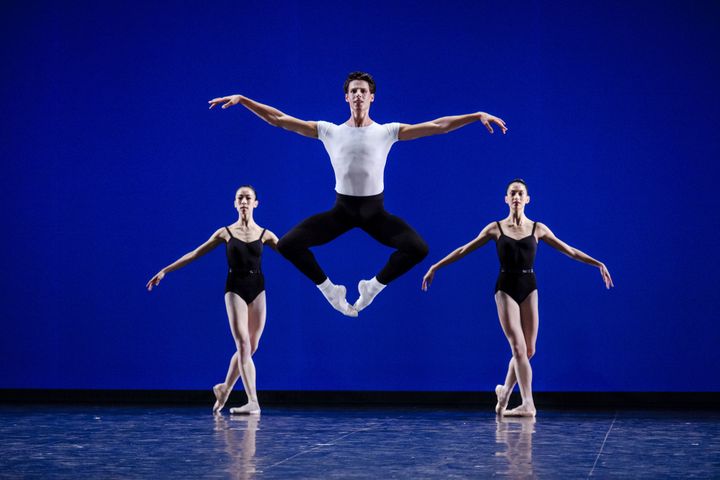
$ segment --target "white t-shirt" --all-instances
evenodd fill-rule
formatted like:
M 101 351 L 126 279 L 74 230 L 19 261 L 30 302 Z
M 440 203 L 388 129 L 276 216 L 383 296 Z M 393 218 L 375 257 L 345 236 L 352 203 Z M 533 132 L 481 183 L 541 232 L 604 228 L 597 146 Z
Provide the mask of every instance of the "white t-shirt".
M 330 157 L 336 179 L 335 190 L 340 194 L 352 196 L 371 196 L 384 192 L 384 170 L 388 154 L 393 143 L 398 141 L 399 123 L 392 123 L 381 125 L 374 123 L 366 127 L 350 127 L 345 124 L 337 125 L 327 122 L 317 121 L 318 137 L 323 143 Z

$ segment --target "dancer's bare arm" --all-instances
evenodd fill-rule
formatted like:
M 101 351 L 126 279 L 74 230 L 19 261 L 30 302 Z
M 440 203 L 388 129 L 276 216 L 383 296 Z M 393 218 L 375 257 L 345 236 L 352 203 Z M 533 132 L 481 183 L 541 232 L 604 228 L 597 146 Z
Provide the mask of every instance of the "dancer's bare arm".
M 435 272 L 440 268 L 459 260 L 468 254 L 484 245 L 490 240 L 497 237 L 499 233 L 497 223 L 494 222 L 487 225 L 476 238 L 464 245 L 456 249 L 445 257 L 430 267 L 423 278 L 421 287 L 423 291 L 427 291 L 433 281 Z
M 279 241 L 278 237 L 272 232 L 270 230 L 266 230 L 265 234 L 263 238 L 263 244 L 270 246 L 273 250 L 277 251 L 277 245 Z
M 208 101 L 210 110 L 217 105 L 222 104 L 222 110 L 239 104 L 243 106 L 271 125 L 291 131 L 307 137 L 318 138 L 317 122 L 301 120 L 291 116 L 271 106 L 260 103 L 241 95 L 229 95 L 231 96 L 219 97 Z
M 148 291 L 152 291 L 153 286 L 158 286 L 160 282 L 165 276 L 169 272 L 179 269 L 206 254 L 225 241 L 222 237 L 225 228 L 220 228 L 204 243 L 192 251 L 184 255 L 174 262 L 160 270 L 156 275 L 154 275 L 146 285 Z
M 398 140 L 411 140 L 427 136 L 447 133 L 472 123 L 479 121 L 486 127 L 491 134 L 495 132 L 492 127 L 492 123 L 500 128 L 504 135 L 507 130 L 505 122 L 500 118 L 484 112 L 477 112 L 469 114 L 443 117 L 431 121 L 415 124 L 401 124 L 398 134 Z
M 550 229 L 542 223 L 538 222 L 537 227 L 537 231 L 538 239 L 545 241 L 549 245 L 559 251 L 576 260 L 599 268 L 602 277 L 607 289 L 614 287 L 613 282 L 607 267 L 601 262 L 593 258 L 576 248 L 572 247 L 556 237 Z

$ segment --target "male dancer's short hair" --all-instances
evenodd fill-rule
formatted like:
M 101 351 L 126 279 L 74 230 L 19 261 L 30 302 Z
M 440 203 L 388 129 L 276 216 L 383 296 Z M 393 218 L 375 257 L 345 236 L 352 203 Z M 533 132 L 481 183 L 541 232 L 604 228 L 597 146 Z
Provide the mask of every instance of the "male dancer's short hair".
M 351 81 L 355 80 L 359 80 L 366 81 L 369 85 L 371 95 L 374 94 L 376 90 L 376 85 L 372 75 L 366 72 L 356 71 L 348 74 L 343 87 L 344 93 L 348 94 L 348 88 Z

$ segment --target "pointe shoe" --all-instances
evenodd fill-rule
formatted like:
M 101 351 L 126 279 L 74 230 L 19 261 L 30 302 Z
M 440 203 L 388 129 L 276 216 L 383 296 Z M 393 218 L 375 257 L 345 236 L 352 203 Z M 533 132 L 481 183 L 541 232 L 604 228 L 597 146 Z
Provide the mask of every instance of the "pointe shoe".
M 502 385 L 496 385 L 495 390 L 496 395 L 497 399 L 496 407 L 495 408 L 496 414 L 503 415 L 507 407 L 510 395 L 509 394 L 503 398 L 504 386 Z
M 258 403 L 249 403 L 245 405 L 241 407 L 235 407 L 230 409 L 230 414 L 251 415 L 261 414 L 261 410 Z
M 509 417 L 536 417 L 536 409 L 528 409 L 522 405 L 511 410 L 507 410 L 504 412 L 504 416 Z
M 218 413 L 224 406 L 229 396 L 230 392 L 229 390 L 223 393 L 222 388 L 223 384 L 216 384 L 213 388 L 213 392 L 216 398 L 216 401 L 213 407 L 213 413 Z

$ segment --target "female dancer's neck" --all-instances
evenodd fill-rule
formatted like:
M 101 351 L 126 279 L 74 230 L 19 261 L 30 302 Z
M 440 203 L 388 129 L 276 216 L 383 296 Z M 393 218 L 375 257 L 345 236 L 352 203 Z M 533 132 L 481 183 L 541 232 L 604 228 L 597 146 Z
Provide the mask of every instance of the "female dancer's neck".
M 510 215 L 507 220 L 511 224 L 515 226 L 519 226 L 523 224 L 525 222 L 526 218 L 523 211 L 517 211 L 519 212 L 511 211 Z
M 252 217 L 242 216 L 244 215 L 239 215 L 238 222 L 237 220 L 236 224 L 241 227 L 248 228 L 255 225 L 255 223 Z

